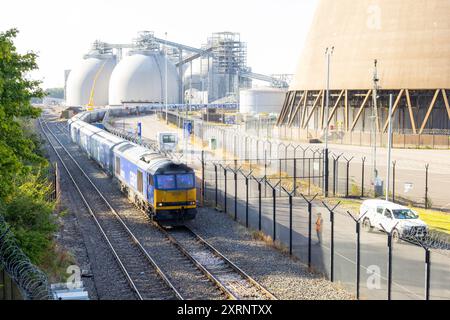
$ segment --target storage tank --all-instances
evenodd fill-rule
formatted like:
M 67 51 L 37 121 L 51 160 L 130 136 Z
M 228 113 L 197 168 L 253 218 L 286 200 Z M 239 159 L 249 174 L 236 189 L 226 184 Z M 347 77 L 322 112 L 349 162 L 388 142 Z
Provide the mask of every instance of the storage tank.
M 321 130 L 331 125 L 344 131 L 358 131 L 369 132 L 372 127 L 372 122 L 376 122 L 378 132 L 386 132 L 388 123 L 389 93 L 394 95 L 393 132 L 419 134 L 450 129 L 450 108 L 448 104 L 450 87 L 450 0 L 418 0 L 414 1 L 402 0 L 320 0 L 303 52 L 299 58 L 297 71 L 285 100 L 278 124 Z M 331 57 L 331 90 L 329 119 L 324 119 L 324 92 L 326 81 L 326 48 L 334 46 L 334 51 Z M 374 84 L 373 79 L 375 58 L 377 62 L 378 81 L 377 108 L 375 108 L 373 93 Z M 374 118 L 371 113 L 377 111 Z
M 70 107 L 79 106 L 85 106 L 89 104 L 91 94 L 93 94 L 93 105 L 98 106 L 104 106 L 108 105 L 109 89 L 109 83 L 111 75 L 116 64 L 116 57 L 112 54 L 95 54 L 86 55 L 79 65 L 72 69 L 68 77 L 66 85 L 66 105 Z
M 240 113 L 245 114 L 275 113 L 280 113 L 286 93 L 286 90 L 274 88 L 253 88 L 255 89 L 244 90 L 240 91 Z
M 112 106 L 122 105 L 124 103 L 154 103 L 156 104 L 165 102 L 165 70 L 166 56 L 157 51 L 133 51 L 118 64 L 112 73 L 109 88 L 109 104 Z M 179 103 L 179 78 L 176 67 L 170 60 L 167 60 L 167 69 L 168 73 L 167 80 L 167 101 L 171 104 Z

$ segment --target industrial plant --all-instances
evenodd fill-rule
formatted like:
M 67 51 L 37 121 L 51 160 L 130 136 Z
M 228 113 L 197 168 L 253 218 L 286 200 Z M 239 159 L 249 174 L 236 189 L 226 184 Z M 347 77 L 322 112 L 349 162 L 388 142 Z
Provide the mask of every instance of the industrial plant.
M 80 64 L 66 73 L 66 105 L 70 107 L 139 105 L 158 104 L 210 104 L 239 103 L 241 90 L 244 97 L 245 110 L 249 112 L 279 112 L 288 86 L 289 75 L 265 75 L 254 73 L 247 64 L 247 56 L 246 43 L 242 42 L 238 33 L 222 32 L 212 34 L 200 49 L 155 37 L 153 32 L 140 32 L 131 44 L 114 44 L 97 41 L 93 44 L 91 51 L 85 55 Z M 267 83 L 268 89 L 252 90 L 253 79 Z M 270 101 L 265 102 L 268 95 Z
M 354 132 L 370 132 L 374 126 L 377 132 L 387 132 L 389 95 L 394 94 L 393 117 L 393 132 L 409 135 L 422 134 L 441 135 L 448 138 L 450 126 L 450 109 L 448 99 L 450 88 L 450 25 L 448 17 L 450 10 L 450 2 L 441 0 L 425 1 L 385 0 L 381 1 L 362 0 L 358 1 L 344 0 L 337 1 L 321 0 L 319 4 L 292 84 L 286 97 L 278 122 L 279 126 L 320 132 L 328 126 L 346 134 Z M 326 49 L 330 57 L 330 95 L 328 119 L 326 119 L 326 82 L 327 74 Z

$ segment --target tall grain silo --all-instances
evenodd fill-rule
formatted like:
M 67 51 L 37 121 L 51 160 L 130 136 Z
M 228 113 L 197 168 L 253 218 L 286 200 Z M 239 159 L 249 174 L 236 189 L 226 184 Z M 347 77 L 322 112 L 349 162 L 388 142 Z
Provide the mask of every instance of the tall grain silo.
M 166 73 L 165 74 L 166 64 L 166 56 L 158 51 L 148 50 L 134 50 L 118 64 L 114 70 L 111 77 L 109 89 L 109 104 L 112 106 L 118 106 L 127 103 L 143 103 L 147 104 L 154 103 L 156 104 L 165 102 Z M 167 59 L 167 103 L 174 104 L 179 102 L 179 76 L 175 65 Z
M 116 56 L 111 53 L 106 53 L 92 52 L 84 57 L 80 64 L 72 69 L 67 79 L 66 88 L 66 106 L 86 106 L 90 104 L 96 106 L 108 106 L 109 86 L 110 77 L 116 64 Z
M 375 123 L 379 132 L 385 132 L 387 128 L 389 95 L 393 94 L 394 100 L 393 132 L 409 134 L 435 134 L 444 132 L 448 134 L 450 127 L 450 109 L 449 105 L 450 77 L 450 0 L 338 0 L 320 0 L 309 34 L 299 61 L 297 71 L 286 98 L 278 122 L 280 126 L 296 127 L 321 130 L 326 127 L 324 93 L 326 85 L 326 48 L 334 47 L 331 63 L 330 103 L 328 124 L 344 132 L 360 131 L 365 132 L 372 130 L 372 110 L 378 110 Z M 377 67 L 379 86 L 376 108 L 374 108 L 374 59 L 378 61 Z

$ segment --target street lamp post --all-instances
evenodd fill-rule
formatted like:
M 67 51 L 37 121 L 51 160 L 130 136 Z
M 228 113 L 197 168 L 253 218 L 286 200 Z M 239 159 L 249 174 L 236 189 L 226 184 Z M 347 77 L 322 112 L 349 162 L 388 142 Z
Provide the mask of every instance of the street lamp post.
M 327 48 L 325 53 L 327 58 L 327 69 L 326 92 L 326 96 L 325 119 L 325 139 L 324 162 L 324 193 L 325 197 L 328 197 L 329 181 L 328 182 L 329 170 L 329 164 L 328 157 L 329 153 L 328 144 L 329 122 L 328 120 L 329 116 L 329 104 L 330 92 L 329 94 L 330 88 L 330 67 L 331 57 L 334 51 L 334 47 L 330 47 L 332 48 Z
M 376 156 L 377 152 L 377 143 L 376 138 L 377 140 L 378 118 L 377 101 L 378 87 L 379 77 L 378 79 L 377 65 L 378 61 L 374 59 L 374 70 L 373 81 L 374 85 L 373 94 L 373 98 L 372 119 L 372 123 L 373 157 L 373 175 L 374 195 L 375 199 L 377 196 L 376 187 L 378 175 L 377 166 Z

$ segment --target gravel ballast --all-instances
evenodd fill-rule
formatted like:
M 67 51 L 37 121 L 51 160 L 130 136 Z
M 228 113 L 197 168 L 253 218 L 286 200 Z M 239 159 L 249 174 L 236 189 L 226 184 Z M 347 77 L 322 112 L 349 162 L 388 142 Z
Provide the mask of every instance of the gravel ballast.
M 319 275 L 309 272 L 306 266 L 285 254 L 278 249 L 254 238 L 251 232 L 236 222 L 228 215 L 209 208 L 201 208 L 195 221 L 189 223 L 190 227 L 253 278 L 264 286 L 278 298 L 285 300 L 347 300 L 354 299 L 353 295 Z

